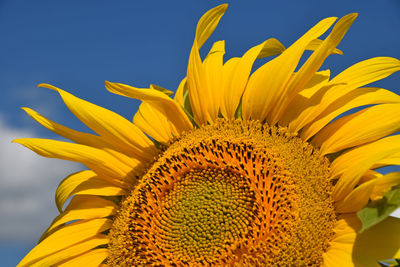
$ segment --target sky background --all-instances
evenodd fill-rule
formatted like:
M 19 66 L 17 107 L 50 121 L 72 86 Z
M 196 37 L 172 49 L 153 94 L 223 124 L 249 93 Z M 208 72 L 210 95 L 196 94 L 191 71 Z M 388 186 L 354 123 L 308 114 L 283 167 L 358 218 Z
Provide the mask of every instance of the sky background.
M 344 52 L 344 56 L 334 55 L 329 57 L 322 69 L 330 68 L 333 76 L 358 61 L 378 56 L 392 56 L 400 59 L 400 0 L 304 1 L 271 1 L 265 0 L 239 1 L 132 1 L 41 1 L 0 0 L 0 158 L 0 250 L 1 266 L 15 266 L 32 247 L 57 213 L 54 201 L 54 192 L 59 182 L 69 174 L 83 168 L 80 164 L 42 158 L 17 144 L 9 143 L 15 138 L 26 137 L 59 138 L 29 118 L 19 107 L 27 106 L 52 119 L 75 129 L 85 131 L 90 131 L 68 112 L 57 94 L 51 90 L 35 87 L 39 83 L 50 83 L 92 102 L 117 112 L 130 120 L 140 102 L 109 93 L 104 87 L 104 80 L 129 84 L 138 87 L 147 87 L 151 82 L 174 91 L 186 73 L 187 61 L 194 36 L 196 24 L 203 13 L 220 3 L 228 2 L 230 5 L 218 28 L 202 50 L 203 55 L 207 52 L 212 42 L 218 40 L 226 40 L 226 59 L 235 56 L 240 56 L 248 49 L 274 36 L 287 47 L 321 19 L 330 16 L 342 16 L 352 12 L 358 12 L 359 16 L 338 48 Z M 398 73 L 374 85 L 400 93 L 400 74 Z

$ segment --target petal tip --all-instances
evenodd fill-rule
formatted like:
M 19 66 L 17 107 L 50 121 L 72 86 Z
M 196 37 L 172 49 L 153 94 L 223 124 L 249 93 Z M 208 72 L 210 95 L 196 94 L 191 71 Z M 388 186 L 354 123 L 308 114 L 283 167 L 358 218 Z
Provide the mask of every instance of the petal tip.
M 118 84 L 116 83 L 110 82 L 106 80 L 105 83 L 105 85 L 106 89 L 110 90 Z
M 117 92 L 119 91 L 117 89 L 116 91 L 117 83 L 109 82 L 110 81 L 105 81 L 105 88 L 110 92 L 116 94 L 121 94 Z
M 350 26 L 355 20 L 358 16 L 358 13 L 351 13 L 346 15 L 341 19 L 347 21 L 348 24 L 349 22 Z
M 328 22 L 332 24 L 339 18 L 337 17 L 328 17 L 322 20 L 323 21 Z
M 50 89 L 55 91 L 59 91 L 60 89 L 52 85 L 45 83 L 41 83 L 37 85 L 37 87 L 41 87 Z
M 11 143 L 15 143 L 19 144 L 24 145 L 23 143 L 23 139 L 22 138 L 18 138 L 13 140 L 12 139 Z
M 351 13 L 347 15 L 350 16 L 354 18 L 357 18 L 359 14 L 360 13 L 353 12 L 355 13 Z
M 36 87 L 44 87 L 49 84 L 44 83 L 41 83 L 36 85 L 38 86 Z
M 225 4 L 221 4 L 220 6 L 217 6 L 225 11 L 228 7 L 230 5 L 227 3 L 223 3 Z

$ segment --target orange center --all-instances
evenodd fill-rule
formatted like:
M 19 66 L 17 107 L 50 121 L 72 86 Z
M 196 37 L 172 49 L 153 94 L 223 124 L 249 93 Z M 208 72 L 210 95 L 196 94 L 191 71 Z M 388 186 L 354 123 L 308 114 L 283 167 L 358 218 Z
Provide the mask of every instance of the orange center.
M 111 265 L 164 265 L 168 266 L 237 264 L 244 265 L 308 265 L 319 265 L 322 261 L 322 254 L 326 249 L 333 234 L 333 227 L 335 216 L 330 194 L 332 185 L 328 180 L 329 162 L 308 144 L 282 130 L 255 122 L 229 121 L 220 120 L 216 124 L 203 127 L 184 136 L 170 145 L 142 178 L 139 184 L 123 202 L 110 234 L 111 239 L 109 248 L 110 256 L 107 262 Z

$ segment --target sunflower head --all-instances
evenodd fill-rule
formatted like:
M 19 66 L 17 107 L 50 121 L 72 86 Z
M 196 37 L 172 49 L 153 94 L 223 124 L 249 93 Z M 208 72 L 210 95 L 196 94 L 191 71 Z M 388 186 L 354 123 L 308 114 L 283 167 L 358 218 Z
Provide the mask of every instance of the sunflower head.
M 187 77 L 182 80 L 173 99 L 169 90 L 153 85 L 145 89 L 106 81 L 106 87 L 110 92 L 144 101 L 131 122 L 113 112 L 87 102 L 51 85 L 40 85 L 58 92 L 69 109 L 96 134 L 82 133 L 58 124 L 29 109 L 24 109 L 31 117 L 50 130 L 73 141 L 72 143 L 42 139 L 21 139 L 15 140 L 43 156 L 76 161 L 86 165 L 89 169 L 71 175 L 62 181 L 56 192 L 56 202 L 60 211 L 35 248 L 21 261 L 20 266 L 82 266 L 86 264 L 114 266 L 329 266 L 356 264 L 368 266 L 379 260 L 400 257 L 399 220 L 387 217 L 387 207 L 379 201 L 396 195 L 395 187 L 400 184 L 400 173 L 381 174 L 375 169 L 385 166 L 399 164 L 400 148 L 399 128 L 400 96 L 384 89 L 364 86 L 400 70 L 400 60 L 387 57 L 374 58 L 355 64 L 331 79 L 329 70 L 319 70 L 328 55 L 342 53 L 337 47 L 357 15 L 351 13 L 337 21 L 329 35 L 323 40 L 319 39 L 338 19 L 330 17 L 319 22 L 287 49 L 277 40 L 272 38 L 250 49 L 242 56 L 224 61 L 225 43 L 217 40 L 204 60 L 200 56 L 199 50 L 210 36 L 227 8 L 225 4 L 211 9 L 199 21 L 189 58 Z M 277 56 L 253 72 L 253 64 L 258 58 Z M 375 206 L 385 210 L 384 215 L 363 216 Z M 301 67 L 297 65 L 305 50 L 314 51 Z M 377 236 L 383 235 L 390 230 L 392 236 L 386 236 L 384 249 Z M 357 107 L 367 107 L 349 115 L 342 114 Z M 64 210 L 64 204 L 71 197 L 71 201 Z

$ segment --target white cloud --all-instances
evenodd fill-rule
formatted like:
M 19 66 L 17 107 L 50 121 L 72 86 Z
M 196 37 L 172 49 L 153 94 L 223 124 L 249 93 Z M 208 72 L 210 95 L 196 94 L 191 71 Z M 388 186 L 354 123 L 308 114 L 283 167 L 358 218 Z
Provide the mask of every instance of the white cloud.
M 23 104 L 29 103 L 29 106 L 43 114 L 51 114 L 55 117 L 60 109 L 59 100 L 59 96 L 56 94 L 47 94 L 49 89 L 43 88 L 38 88 L 30 83 L 28 84 L 19 86 L 18 90 L 14 90 L 10 92 L 10 97 L 9 95 L 10 100 L 20 103 L 25 103 Z M 44 97 L 46 100 L 57 99 L 57 101 L 44 101 Z M 29 119 L 22 111 L 21 113 L 24 117 L 24 118 Z
M 75 163 L 54 159 L 43 158 L 26 148 L 16 143 L 11 143 L 12 140 L 23 137 L 37 137 L 33 131 L 15 128 L 7 126 L 0 115 L 0 226 L 0 240 L 7 241 L 36 242 L 43 232 L 58 213 L 54 201 L 54 194 L 57 186 L 62 179 L 71 173 L 81 169 L 80 165 Z

